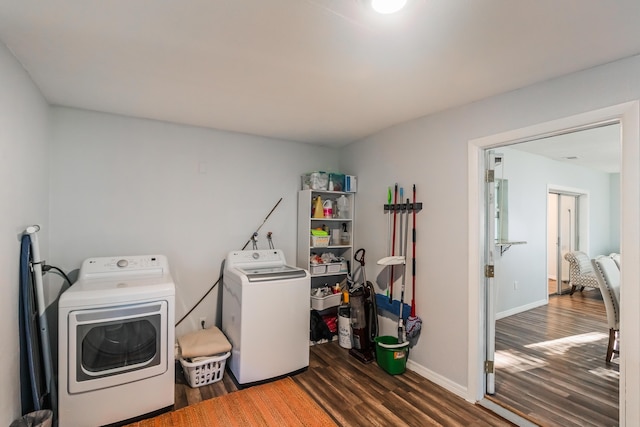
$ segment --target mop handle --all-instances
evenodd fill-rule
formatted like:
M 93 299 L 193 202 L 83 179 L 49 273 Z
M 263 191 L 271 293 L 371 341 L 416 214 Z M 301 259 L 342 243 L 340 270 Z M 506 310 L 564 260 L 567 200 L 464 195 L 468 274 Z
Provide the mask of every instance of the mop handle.
M 255 245 L 255 236 L 256 238 L 258 232 L 264 225 L 271 215 L 275 210 L 281 202 L 284 199 L 281 197 L 278 202 L 274 205 L 270 212 L 267 215 L 260 226 L 259 226 L 244 245 L 241 250 L 244 250 L 253 239 Z M 255 249 L 258 247 L 254 248 Z
M 395 254 L 396 227 L 397 207 L 398 187 L 398 183 L 395 184 L 394 193 L 393 216 L 393 229 L 391 247 L 391 255 L 394 256 Z M 390 272 L 390 283 L 389 285 L 390 289 L 389 302 L 391 303 L 393 299 L 394 272 L 394 267 L 395 266 L 391 265 Z
M 412 228 L 412 293 L 411 316 L 414 317 L 416 316 L 415 311 L 415 296 L 416 274 L 416 212 L 417 208 L 416 193 L 416 187 L 414 183 L 413 188 L 413 200 L 412 223 L 413 227 Z

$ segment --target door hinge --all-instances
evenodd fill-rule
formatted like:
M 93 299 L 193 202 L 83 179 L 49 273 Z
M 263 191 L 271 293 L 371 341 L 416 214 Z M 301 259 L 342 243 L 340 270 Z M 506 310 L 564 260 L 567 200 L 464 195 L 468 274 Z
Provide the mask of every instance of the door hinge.
M 494 373 L 494 361 L 489 360 L 485 360 L 484 365 L 484 372 L 487 373 Z
M 485 265 L 485 278 L 493 278 L 494 276 L 494 266 L 492 265 Z
M 488 170 L 485 170 L 485 181 L 486 183 L 490 183 L 494 182 L 495 178 L 495 171 L 490 169 L 486 169 Z

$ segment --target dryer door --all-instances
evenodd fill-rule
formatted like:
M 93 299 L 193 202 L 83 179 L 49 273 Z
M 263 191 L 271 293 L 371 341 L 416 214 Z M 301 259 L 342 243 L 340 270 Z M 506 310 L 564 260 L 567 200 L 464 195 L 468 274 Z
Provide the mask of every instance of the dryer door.
M 76 393 L 103 388 L 139 380 L 164 373 L 168 369 L 167 352 L 167 300 L 149 303 L 71 311 L 68 318 L 69 350 L 68 368 L 69 376 L 69 393 Z

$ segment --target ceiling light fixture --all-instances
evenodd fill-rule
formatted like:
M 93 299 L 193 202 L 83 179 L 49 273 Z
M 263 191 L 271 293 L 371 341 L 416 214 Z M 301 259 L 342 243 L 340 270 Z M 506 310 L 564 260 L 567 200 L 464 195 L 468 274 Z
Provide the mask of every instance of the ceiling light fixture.
M 403 8 L 406 4 L 408 0 L 371 0 L 371 7 L 377 12 L 383 14 L 391 14 L 397 12 Z

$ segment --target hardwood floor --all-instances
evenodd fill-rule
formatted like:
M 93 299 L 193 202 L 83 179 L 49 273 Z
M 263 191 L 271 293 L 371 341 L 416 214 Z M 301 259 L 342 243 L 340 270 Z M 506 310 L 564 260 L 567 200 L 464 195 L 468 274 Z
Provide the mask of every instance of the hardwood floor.
M 599 290 L 589 290 L 569 295 L 551 296 L 549 305 L 498 320 L 496 327 L 496 394 L 490 399 L 539 424 L 546 426 L 618 426 L 618 391 L 619 371 L 617 363 L 605 364 L 607 336 L 606 316 Z M 398 376 L 389 375 L 374 363 L 363 365 L 335 342 L 310 347 L 310 368 L 293 379 L 314 398 L 340 426 L 507 426 L 513 425 L 477 405 L 471 404 L 409 370 Z M 228 372 L 220 382 L 198 388 L 189 388 L 177 367 L 175 409 L 238 390 Z
M 548 305 L 499 320 L 496 324 L 496 393 L 491 400 L 507 407 L 539 424 L 547 426 L 618 426 L 619 364 L 605 362 L 608 332 L 604 306 L 599 290 L 587 290 L 570 295 L 551 296 Z
M 310 369 L 292 378 L 341 426 L 513 426 L 509 422 L 477 405 L 472 404 L 409 370 L 401 375 L 393 376 L 388 374 L 374 362 L 365 365 L 348 355 L 348 351 L 341 347 L 335 342 L 310 347 Z M 227 371 L 220 382 L 194 389 L 186 385 L 181 373 L 177 369 L 175 409 L 238 390 Z

